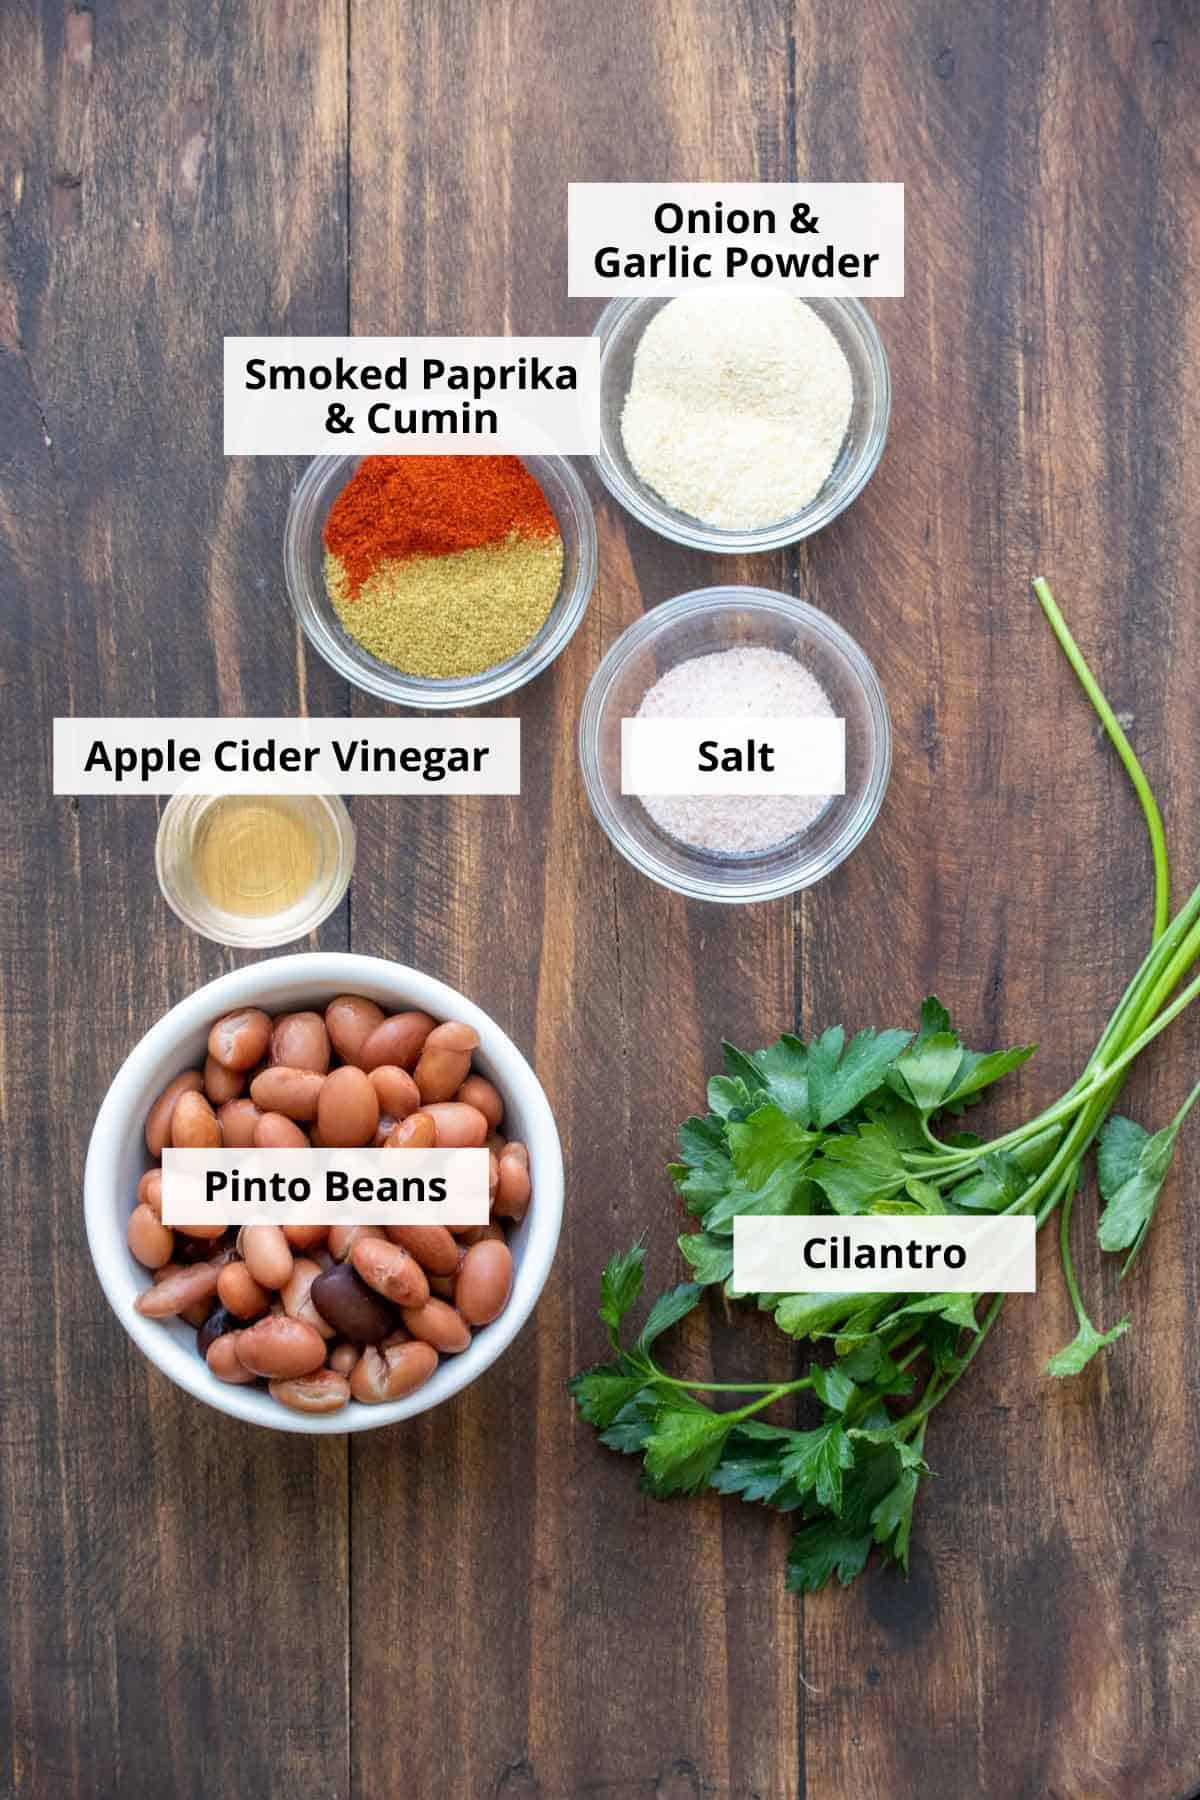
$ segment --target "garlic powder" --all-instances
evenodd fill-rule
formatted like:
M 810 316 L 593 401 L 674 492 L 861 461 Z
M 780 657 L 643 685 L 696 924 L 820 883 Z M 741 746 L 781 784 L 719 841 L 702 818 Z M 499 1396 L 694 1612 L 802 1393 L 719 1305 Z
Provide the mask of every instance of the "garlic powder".
M 819 493 L 838 458 L 852 414 L 853 380 L 849 364 L 834 334 L 809 304 L 784 293 L 686 295 L 670 301 L 653 316 L 639 342 L 620 422 L 625 449 L 639 476 L 675 509 L 722 530 L 751 530 L 779 523 L 805 508 Z

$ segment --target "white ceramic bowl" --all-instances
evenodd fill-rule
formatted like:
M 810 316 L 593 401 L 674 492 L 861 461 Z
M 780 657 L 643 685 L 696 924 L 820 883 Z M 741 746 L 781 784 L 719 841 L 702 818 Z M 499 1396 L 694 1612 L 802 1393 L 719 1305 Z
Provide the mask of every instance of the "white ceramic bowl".
M 517 1047 L 480 1008 L 447 985 L 407 967 L 380 959 L 341 953 L 312 953 L 268 959 L 221 976 L 177 1004 L 141 1039 L 118 1072 L 102 1104 L 91 1137 L 85 1172 L 85 1212 L 89 1246 L 98 1276 L 117 1317 L 141 1350 L 177 1385 L 226 1414 L 275 1429 L 314 1434 L 338 1434 L 392 1424 L 432 1408 L 465 1388 L 500 1356 L 526 1322 L 547 1280 L 561 1228 L 564 1188 L 561 1148 L 549 1102 L 535 1074 Z M 182 1322 L 149 1320 L 134 1310 L 134 1301 L 151 1279 L 128 1251 L 125 1230 L 139 1176 L 151 1163 L 142 1137 L 145 1117 L 155 1097 L 172 1077 L 201 1063 L 210 1026 L 224 1012 L 254 1004 L 270 1012 L 322 1007 L 342 992 L 365 995 L 391 1012 L 414 1008 L 470 1023 L 481 1037 L 474 1063 L 498 1087 L 506 1103 L 505 1135 L 526 1143 L 530 1156 L 533 1199 L 525 1218 L 509 1238 L 515 1267 L 512 1297 L 499 1319 L 478 1331 L 465 1353 L 442 1359 L 430 1380 L 409 1397 L 375 1406 L 354 1402 L 332 1415 L 304 1415 L 281 1406 L 264 1390 L 217 1381 L 195 1349 L 195 1333 Z

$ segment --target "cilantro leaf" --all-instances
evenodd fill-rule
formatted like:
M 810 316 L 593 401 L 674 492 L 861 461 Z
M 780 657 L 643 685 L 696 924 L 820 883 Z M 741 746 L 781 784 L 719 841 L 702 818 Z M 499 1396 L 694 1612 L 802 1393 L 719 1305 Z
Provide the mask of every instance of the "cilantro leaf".
M 1082 1323 L 1074 1340 L 1051 1358 L 1045 1366 L 1045 1374 L 1062 1378 L 1078 1375 L 1097 1353 L 1112 1344 L 1130 1328 L 1131 1318 L 1125 1317 L 1107 1332 L 1100 1333 L 1088 1322 Z
M 779 1462 L 780 1471 L 801 1493 L 814 1490 L 819 1505 L 836 1513 L 842 1510 L 844 1472 L 852 1468 L 855 1460 L 853 1447 L 843 1427 L 835 1422 L 813 1430 L 793 1434 L 793 1448 Z
M 678 1139 L 682 1161 L 689 1167 L 702 1167 L 710 1156 L 725 1149 L 724 1123 L 714 1115 L 692 1116 L 679 1127 Z
M 931 995 L 924 1000 L 921 1007 L 919 1028 L 916 1040 L 918 1044 L 925 1043 L 932 1035 L 953 1033 L 953 1028 L 949 1012 L 937 998 Z
M 740 1178 L 752 1187 L 762 1187 L 783 1168 L 796 1175 L 809 1160 L 815 1146 L 821 1142 L 819 1134 L 805 1130 L 773 1103 L 759 1107 L 743 1121 L 731 1123 L 728 1128 L 728 1139 L 733 1165 Z
M 928 1115 L 938 1110 L 943 1097 L 952 1085 L 962 1061 L 963 1047 L 956 1033 L 944 1029 L 919 1038 L 896 1060 L 888 1081 L 900 1093 L 907 1096 L 923 1114 Z
M 599 1433 L 600 1441 L 608 1447 L 623 1454 L 641 1454 L 653 1427 L 655 1395 L 652 1389 L 646 1388 L 623 1407 L 611 1426 Z
M 865 1296 L 845 1293 L 797 1293 L 783 1296 L 774 1310 L 775 1323 L 785 1334 L 796 1339 L 812 1338 L 823 1334 L 846 1319 L 858 1309 Z
M 983 1156 L 974 1172 L 950 1190 L 949 1198 L 956 1207 L 974 1211 L 1002 1212 L 1018 1199 L 1028 1186 L 1031 1178 L 1012 1155 L 1005 1151 L 995 1151 Z
M 847 1215 L 866 1212 L 873 1202 L 894 1197 L 904 1186 L 909 1174 L 900 1154 L 884 1125 L 864 1124 L 858 1132 L 830 1137 L 824 1144 L 822 1155 L 811 1164 L 811 1178 L 820 1186 L 836 1213 Z
M 921 1476 L 917 1466 L 903 1467 L 897 1481 L 872 1510 L 870 1517 L 876 1543 L 885 1548 L 906 1573 L 908 1565 L 908 1553 L 914 1501 Z
M 771 1102 L 803 1126 L 811 1123 L 806 1047 L 800 1038 L 786 1033 L 774 1044 L 754 1053 L 750 1060 Z
M 1198 1084 L 1170 1124 L 1152 1136 L 1134 1122 L 1119 1115 L 1110 1119 L 1102 1130 L 1097 1162 L 1100 1191 L 1106 1203 L 1098 1228 L 1099 1242 L 1105 1251 L 1130 1250 L 1122 1269 L 1123 1276 L 1139 1251 L 1152 1220 L 1161 1189 L 1172 1160 L 1177 1136 L 1187 1114 L 1200 1092 Z
M 618 1348 L 622 1321 L 639 1296 L 644 1280 L 645 1250 L 642 1245 L 636 1245 L 627 1252 L 615 1254 L 603 1270 L 601 1280 L 600 1316 L 606 1325 L 614 1348 Z
M 742 1078 L 727 1076 L 717 1076 L 711 1078 L 708 1084 L 707 1095 L 709 1108 L 712 1113 L 726 1120 L 732 1115 L 740 1116 L 753 1108 L 755 1103 L 751 1090 Z
M 830 1517 L 805 1526 L 793 1536 L 787 1564 L 787 1589 L 804 1595 L 816 1593 L 835 1575 L 843 1586 L 848 1586 L 864 1569 L 872 1548 L 873 1532 Z
M 843 1412 L 858 1392 L 856 1385 L 842 1369 L 834 1365 L 826 1367 L 818 1366 L 812 1370 L 813 1390 L 824 1404 L 836 1412 Z
M 644 1354 L 663 1333 L 693 1311 L 702 1297 L 702 1287 L 694 1282 L 677 1285 L 657 1298 L 636 1341 L 636 1350 Z
M 603 1431 L 613 1424 L 623 1409 L 645 1386 L 647 1378 L 645 1369 L 636 1368 L 623 1359 L 620 1363 L 594 1366 L 571 1377 L 566 1384 L 583 1420 Z
M 727 1076 L 742 1083 L 748 1093 L 755 1093 L 766 1084 L 754 1057 L 742 1051 L 727 1041 L 722 1042 L 722 1051 Z
M 809 1046 L 807 1059 L 809 1109 L 814 1122 L 824 1128 L 842 1118 L 883 1083 L 887 1070 L 911 1040 L 911 1032 L 862 1030 L 846 1045 L 842 1026 L 834 1026 L 827 1030 Z
M 645 1442 L 645 1488 L 657 1497 L 664 1498 L 674 1493 L 695 1493 L 705 1486 L 718 1462 L 733 1420 L 703 1408 L 681 1407 L 673 1403 L 659 1410 L 652 1432 Z
M 731 1238 L 715 1236 L 706 1232 L 679 1236 L 678 1247 L 689 1264 L 698 1283 L 708 1285 L 728 1280 L 732 1276 L 733 1254 Z
M 1023 1065 L 1034 1053 L 1038 1046 L 1032 1045 L 983 1054 L 965 1050 L 952 1086 L 943 1096 L 940 1103 L 943 1108 L 958 1106 L 1010 1072 Z
M 788 1563 L 787 1585 L 789 1590 L 805 1593 L 817 1592 L 834 1574 L 843 1585 L 848 1585 L 864 1568 L 874 1541 L 873 1511 L 897 1482 L 900 1463 L 893 1444 L 878 1446 L 865 1446 L 856 1454 L 854 1467 L 845 1482 L 841 1518 L 825 1515 L 803 1526 L 793 1537 Z

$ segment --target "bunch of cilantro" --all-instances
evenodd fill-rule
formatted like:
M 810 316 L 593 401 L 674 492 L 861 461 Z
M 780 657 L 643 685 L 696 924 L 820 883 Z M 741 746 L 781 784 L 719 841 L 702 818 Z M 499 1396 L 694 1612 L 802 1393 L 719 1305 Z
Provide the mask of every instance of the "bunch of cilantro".
M 644 1489 L 659 1498 L 711 1489 L 791 1513 L 797 1522 L 788 1563 L 788 1587 L 812 1593 L 834 1576 L 847 1584 L 862 1571 L 873 1548 L 906 1570 L 915 1499 L 929 1471 L 924 1452 L 929 1419 L 970 1365 L 999 1314 L 1004 1297 L 938 1294 L 733 1293 L 732 1223 L 736 1215 L 1034 1214 L 1039 1227 L 1058 1213 L 1060 1257 L 1079 1330 L 1046 1367 L 1051 1376 L 1072 1376 L 1129 1329 L 1128 1316 L 1105 1331 L 1094 1326 L 1080 1293 L 1070 1249 L 1070 1213 L 1093 1145 L 1102 1206 L 1097 1233 L 1103 1250 L 1125 1254 L 1123 1274 L 1145 1240 L 1182 1121 L 1200 1092 L 1199 1083 L 1168 1127 L 1153 1134 L 1111 1110 L 1133 1060 L 1200 992 L 1200 976 L 1180 987 L 1200 955 L 1200 887 L 1171 919 L 1167 852 L 1159 808 L 1136 757 L 1046 587 L 1037 581 L 1038 599 L 1119 755 L 1142 804 L 1156 870 L 1152 945 L 1072 1089 L 1030 1122 L 988 1141 L 962 1128 L 961 1115 L 990 1085 L 1027 1060 L 1032 1046 L 982 1054 L 965 1048 L 939 1001 L 925 1001 L 917 1030 L 862 1030 L 849 1041 L 838 1025 L 808 1043 L 790 1034 L 754 1054 L 725 1046 L 725 1072 L 709 1081 L 707 1113 L 684 1122 L 671 1174 L 698 1228 L 678 1241 L 694 1278 L 659 1296 L 636 1336 L 625 1325 L 644 1283 L 642 1248 L 613 1256 L 602 1275 L 600 1309 L 614 1359 L 579 1373 L 568 1384 L 580 1413 L 610 1448 L 642 1457 Z M 686 1380 L 666 1373 L 653 1353 L 660 1338 L 690 1313 L 714 1285 L 732 1299 L 752 1299 L 786 1335 L 809 1346 L 801 1374 L 787 1381 L 744 1383 Z M 792 1395 L 806 1395 L 813 1419 L 804 1429 L 770 1422 L 761 1415 Z

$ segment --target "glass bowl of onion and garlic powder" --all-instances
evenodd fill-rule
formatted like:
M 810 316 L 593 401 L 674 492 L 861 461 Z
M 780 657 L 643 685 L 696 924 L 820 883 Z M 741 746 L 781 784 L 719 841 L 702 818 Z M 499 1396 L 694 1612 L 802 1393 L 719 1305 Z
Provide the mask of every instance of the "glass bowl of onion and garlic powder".
M 594 463 L 612 495 L 641 522 L 675 542 L 723 554 L 772 550 L 811 535 L 840 514 L 866 485 L 882 454 L 890 416 L 890 379 L 886 355 L 874 321 L 854 299 L 799 299 L 781 291 L 736 287 L 672 298 L 617 299 L 606 306 L 593 329 L 601 344 L 601 448 Z
M 606 654 L 590 683 L 581 713 L 579 747 L 586 792 L 597 819 L 622 856 L 653 880 L 689 897 L 720 902 L 753 902 L 777 898 L 816 883 L 838 866 L 860 843 L 879 813 L 891 770 L 891 728 L 885 697 L 874 668 L 858 644 L 836 623 L 804 601 L 757 587 L 721 586 L 688 593 L 656 606 L 623 633 Z M 845 791 L 836 795 L 766 794 L 633 795 L 622 792 L 622 719 L 640 718 L 839 718 L 845 721 Z
M 498 700 L 540 675 L 566 647 L 585 614 L 597 573 L 597 534 L 591 502 L 574 466 L 563 457 L 331 456 L 310 461 L 293 492 L 284 533 L 285 580 L 294 612 L 309 642 L 335 671 L 365 692 L 397 705 L 430 710 L 458 710 Z M 330 531 L 340 508 L 355 531 Z M 348 543 L 361 543 L 363 554 L 339 555 Z

